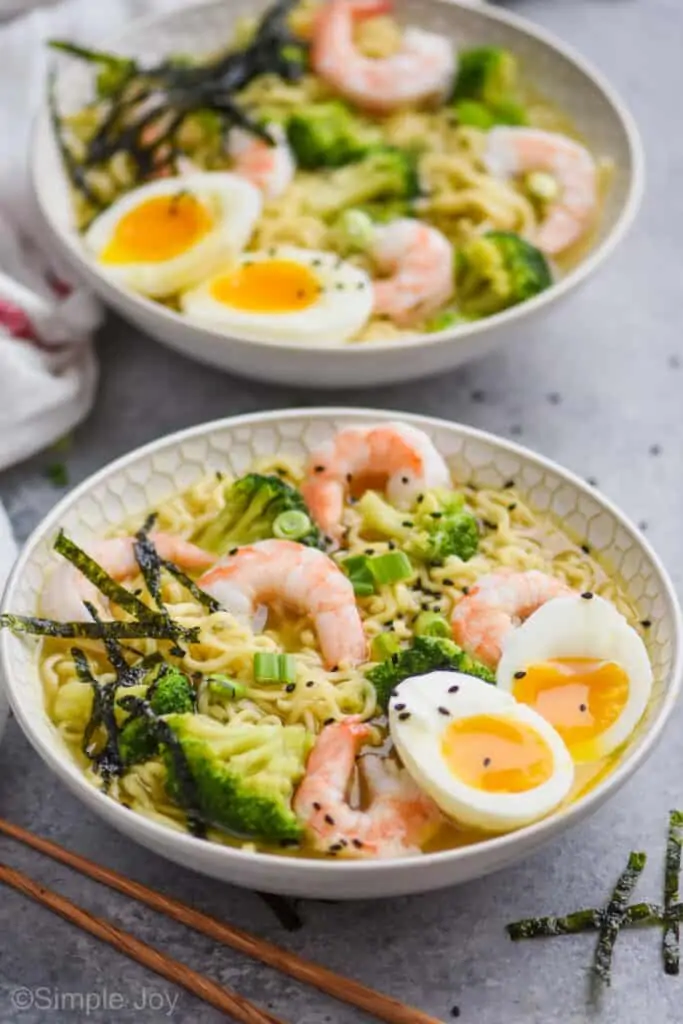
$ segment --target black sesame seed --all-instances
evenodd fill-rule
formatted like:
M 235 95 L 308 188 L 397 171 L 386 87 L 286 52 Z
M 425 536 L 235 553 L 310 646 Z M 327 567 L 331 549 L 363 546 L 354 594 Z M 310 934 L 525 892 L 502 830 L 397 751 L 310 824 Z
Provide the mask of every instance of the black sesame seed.
M 306 682 L 306 687 L 308 688 L 313 688 L 311 687 L 315 686 L 315 680 L 310 680 Z
M 508 479 L 503 485 L 503 489 L 511 489 L 515 487 L 515 483 L 514 479 Z
M 587 476 L 586 481 L 589 485 L 593 487 L 597 487 L 598 485 L 598 480 L 594 477 L 588 477 Z
M 335 843 L 329 847 L 329 852 L 334 853 L 341 851 L 343 847 L 341 843 Z
M 405 476 L 404 475 L 401 479 L 401 482 L 405 485 L 409 484 L 410 480 L 409 477 Z
M 327 824 L 331 826 L 334 826 L 335 822 L 331 815 L 327 814 L 326 814 L 324 819 Z
M 459 690 L 459 684 L 458 686 L 457 684 L 450 687 L 449 686 L 448 693 L 454 694 L 452 693 L 457 693 Z
M 439 512 L 434 512 L 430 514 L 430 517 L 436 520 L 437 520 L 443 517 L 443 513 Z
M 657 444 L 652 444 L 649 449 L 649 454 L 653 456 L 657 456 L 662 453 L 662 449 L 661 445 Z
M 402 522 L 402 526 L 406 527 L 407 528 L 412 528 L 414 524 L 413 523 L 412 521 L 407 520 Z
M 451 1016 L 454 1018 L 459 1018 L 460 1016 L 460 1009 L 457 1005 L 452 1007 L 451 1011 Z
M 485 519 L 481 521 L 485 527 L 490 530 L 497 530 L 498 524 L 489 520 Z
M 285 692 L 290 693 L 294 692 L 296 688 L 296 684 L 294 683 L 288 683 L 285 688 Z
M 484 767 L 488 767 L 491 763 L 491 758 L 486 756 L 483 760 L 483 765 Z
M 234 547 L 229 550 L 228 555 L 232 556 L 236 555 L 238 551 L 238 547 Z
M 421 504 L 424 500 L 424 495 L 420 493 L 417 497 L 416 502 L 417 504 Z
M 469 587 L 466 586 L 462 588 L 462 592 L 465 596 L 469 594 Z
M 328 718 L 324 721 L 324 725 L 327 726 L 335 723 L 335 719 L 333 718 Z
M 215 475 L 217 480 L 220 482 L 224 479 L 224 474 L 220 471 L 216 471 Z
M 390 659 L 392 664 L 395 665 L 398 663 L 399 657 L 398 653 L 396 652 L 391 655 Z
M 400 721 L 404 721 L 410 718 L 411 716 L 410 712 L 406 711 L 400 713 L 398 717 Z
M 517 507 L 517 503 L 512 503 L 507 506 L 508 510 L 508 511 L 513 512 Z
M 581 597 L 584 599 L 589 600 L 593 598 L 593 593 L 589 591 L 588 591 L 581 593 Z
M 448 578 L 443 578 L 442 582 L 444 586 L 454 586 L 454 582 L 452 579 Z
M 643 520 L 641 520 L 638 524 L 638 528 L 643 532 L 644 532 L 648 529 L 648 525 L 647 521 Z
M 589 545 L 585 543 L 581 545 L 581 549 L 584 554 L 589 555 L 590 555 L 591 551 Z
M 583 703 L 579 705 L 579 709 L 582 713 L 583 712 L 587 711 L 587 705 Z
M 357 848 L 357 849 L 361 849 L 363 846 L 363 842 L 357 838 L 354 838 L 352 841 L 353 846 Z
M 351 484 L 353 477 L 351 473 L 347 473 L 346 476 L 346 481 Z
M 400 711 L 404 710 L 406 706 L 404 703 L 400 703 L 395 705 L 395 710 L 400 712 Z
M 526 671 L 522 670 L 521 670 L 514 672 L 514 678 L 517 679 L 523 679 L 527 675 Z
M 652 626 L 652 621 L 649 619 L 643 619 L 640 624 L 643 628 L 648 629 Z
M 311 264 L 312 266 L 317 267 L 321 266 L 323 261 L 319 258 L 314 258 L 316 259 L 313 259 Z
M 387 545 L 389 550 L 395 550 L 396 546 L 396 544 L 394 541 L 390 540 Z
M 325 466 L 321 465 L 316 465 L 314 468 L 314 472 L 317 473 L 321 473 L 325 471 Z
M 372 548 L 365 548 L 363 552 L 367 555 L 374 555 L 374 549 Z
M 314 810 L 319 811 L 321 810 L 321 804 L 318 802 L 313 802 L 313 806 Z
M 446 707 L 440 706 L 438 708 L 439 713 L 443 715 L 448 716 L 450 715 L 450 711 Z

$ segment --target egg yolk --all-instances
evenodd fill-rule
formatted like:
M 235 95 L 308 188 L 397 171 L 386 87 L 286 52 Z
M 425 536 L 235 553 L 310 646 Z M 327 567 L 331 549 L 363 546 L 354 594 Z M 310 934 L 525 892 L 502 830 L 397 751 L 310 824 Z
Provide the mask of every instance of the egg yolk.
M 516 674 L 513 693 L 517 700 L 533 708 L 555 727 L 571 751 L 576 755 L 579 745 L 587 743 L 599 736 L 616 722 L 625 708 L 629 694 L 629 680 L 625 671 L 614 662 L 585 658 L 556 659 L 529 666 L 525 671 Z
M 213 298 L 220 303 L 245 312 L 284 313 L 296 312 L 307 308 L 315 302 L 321 289 L 317 278 L 308 267 L 291 260 L 274 259 L 242 264 L 234 273 L 216 278 L 211 285 L 210 291 Z
M 554 762 L 552 753 L 546 742 L 535 730 L 524 723 L 491 715 L 476 715 L 454 721 L 445 730 L 441 741 L 442 755 L 451 772 L 461 781 L 472 787 L 492 793 L 517 793 L 529 791 L 549 780 L 552 775 Z
M 213 228 L 213 219 L 209 210 L 194 196 L 185 192 L 175 194 L 154 196 L 125 213 L 117 223 L 112 237 L 100 256 L 102 262 L 111 264 L 153 262 L 170 260 L 184 253 L 202 239 Z

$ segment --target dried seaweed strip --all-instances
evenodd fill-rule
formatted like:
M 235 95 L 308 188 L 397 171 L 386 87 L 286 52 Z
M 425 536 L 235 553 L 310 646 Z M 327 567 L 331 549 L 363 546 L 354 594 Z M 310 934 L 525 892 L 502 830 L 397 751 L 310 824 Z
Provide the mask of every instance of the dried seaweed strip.
M 60 622 L 39 617 L 17 615 L 10 613 L 3 613 L 0 617 L 0 628 L 10 628 L 14 633 L 63 639 L 84 638 L 102 640 L 110 636 L 119 639 L 134 639 L 181 640 L 188 643 L 196 643 L 199 639 L 199 630 L 195 627 L 184 627 L 169 623 L 160 615 L 141 621 L 131 621 L 109 620 L 101 622 Z
M 683 826 L 683 812 L 671 811 L 669 815 L 669 826 L 666 849 L 665 863 L 664 900 L 664 925 L 662 937 L 662 950 L 665 973 L 677 976 L 680 972 L 680 917 L 675 911 L 679 896 L 679 882 L 681 866 L 681 837 L 678 832 Z
M 607 985 L 611 985 L 611 965 L 613 949 L 620 929 L 625 923 L 629 899 L 645 866 L 647 855 L 643 852 L 630 852 L 627 865 L 616 883 L 611 898 L 603 911 L 594 960 L 594 970 L 597 977 Z

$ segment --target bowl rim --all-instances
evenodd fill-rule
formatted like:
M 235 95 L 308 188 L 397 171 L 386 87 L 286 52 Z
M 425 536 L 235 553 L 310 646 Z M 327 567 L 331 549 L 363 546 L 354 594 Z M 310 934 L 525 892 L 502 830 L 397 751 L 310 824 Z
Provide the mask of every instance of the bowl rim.
M 441 4 L 476 12 L 491 21 L 506 25 L 546 46 L 571 64 L 600 91 L 612 110 L 624 134 L 630 158 L 630 172 L 624 202 L 611 230 L 569 273 L 533 298 L 487 318 L 434 333 L 420 333 L 400 339 L 379 339 L 365 345 L 334 345 L 317 347 L 301 341 L 278 342 L 223 333 L 193 321 L 151 299 L 128 290 L 106 277 L 85 250 L 80 238 L 55 220 L 52 213 L 53 205 L 46 202 L 39 180 L 43 143 L 55 141 L 46 99 L 34 116 L 30 133 L 29 166 L 31 189 L 46 224 L 74 266 L 99 282 L 104 290 L 120 296 L 141 314 L 158 317 L 159 322 L 183 327 L 215 342 L 227 341 L 267 353 L 274 350 L 329 354 L 347 360 L 368 357 L 377 352 L 394 351 L 407 352 L 481 334 L 490 329 L 516 323 L 525 316 L 541 310 L 570 292 L 589 276 L 614 250 L 632 226 L 641 204 L 645 185 L 645 156 L 643 143 L 635 118 L 617 90 L 606 77 L 574 48 L 546 29 L 519 15 L 478 0 L 428 0 L 435 5 Z M 112 34 L 110 45 L 116 47 L 118 39 L 129 36 L 132 31 L 150 28 L 182 15 L 182 9 L 140 17 Z M 217 0 L 204 0 L 191 10 L 217 6 Z
M 509 453 L 556 475 L 597 502 L 617 521 L 640 549 L 644 551 L 657 572 L 672 614 L 674 656 L 669 685 L 661 706 L 636 750 L 590 791 L 564 809 L 523 828 L 505 834 L 492 836 L 476 844 L 427 854 L 420 853 L 395 860 L 359 860 L 339 861 L 250 851 L 204 840 L 172 829 L 152 819 L 135 813 L 136 832 L 147 837 L 156 850 L 172 847 L 185 854 L 184 864 L 202 863 L 191 855 L 210 850 L 211 856 L 227 865 L 233 862 L 267 870 L 276 865 L 292 877 L 311 869 L 339 877 L 348 872 L 358 875 L 392 870 L 408 872 L 419 865 L 426 869 L 445 863 L 455 864 L 483 854 L 510 854 L 518 844 L 521 849 L 536 847 L 598 807 L 642 765 L 653 750 L 673 710 L 683 681 L 683 613 L 673 584 L 661 560 L 647 540 L 612 501 L 553 460 L 494 434 L 441 418 L 397 411 L 355 407 L 319 406 L 251 413 L 218 419 L 168 434 L 133 450 L 107 464 L 78 485 L 52 508 L 26 540 L 4 590 L 0 611 L 5 613 L 36 546 L 58 525 L 63 514 L 109 476 L 155 453 L 217 431 L 286 420 L 356 417 L 385 421 L 400 419 L 418 427 L 452 430 L 462 437 L 483 442 L 504 453 Z M 9 701 L 23 733 L 43 760 L 87 806 L 93 806 L 102 817 L 128 834 L 131 811 L 89 783 L 77 764 L 34 731 L 30 714 L 24 707 L 21 692 L 14 682 L 7 630 L 0 632 L 0 679 L 4 679 Z

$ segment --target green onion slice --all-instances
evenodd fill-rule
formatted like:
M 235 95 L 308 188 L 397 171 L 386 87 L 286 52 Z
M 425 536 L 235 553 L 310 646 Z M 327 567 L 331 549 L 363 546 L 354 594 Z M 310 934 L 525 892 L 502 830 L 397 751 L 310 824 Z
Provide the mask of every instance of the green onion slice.
M 413 575 L 413 567 L 407 555 L 401 551 L 392 551 L 369 559 L 369 568 L 376 582 L 380 584 L 389 584 L 402 581 Z
M 308 515 L 302 511 L 296 510 L 289 510 L 279 514 L 274 521 L 273 526 L 273 533 L 276 538 L 286 540 L 296 541 L 303 537 L 310 531 L 312 524 Z

